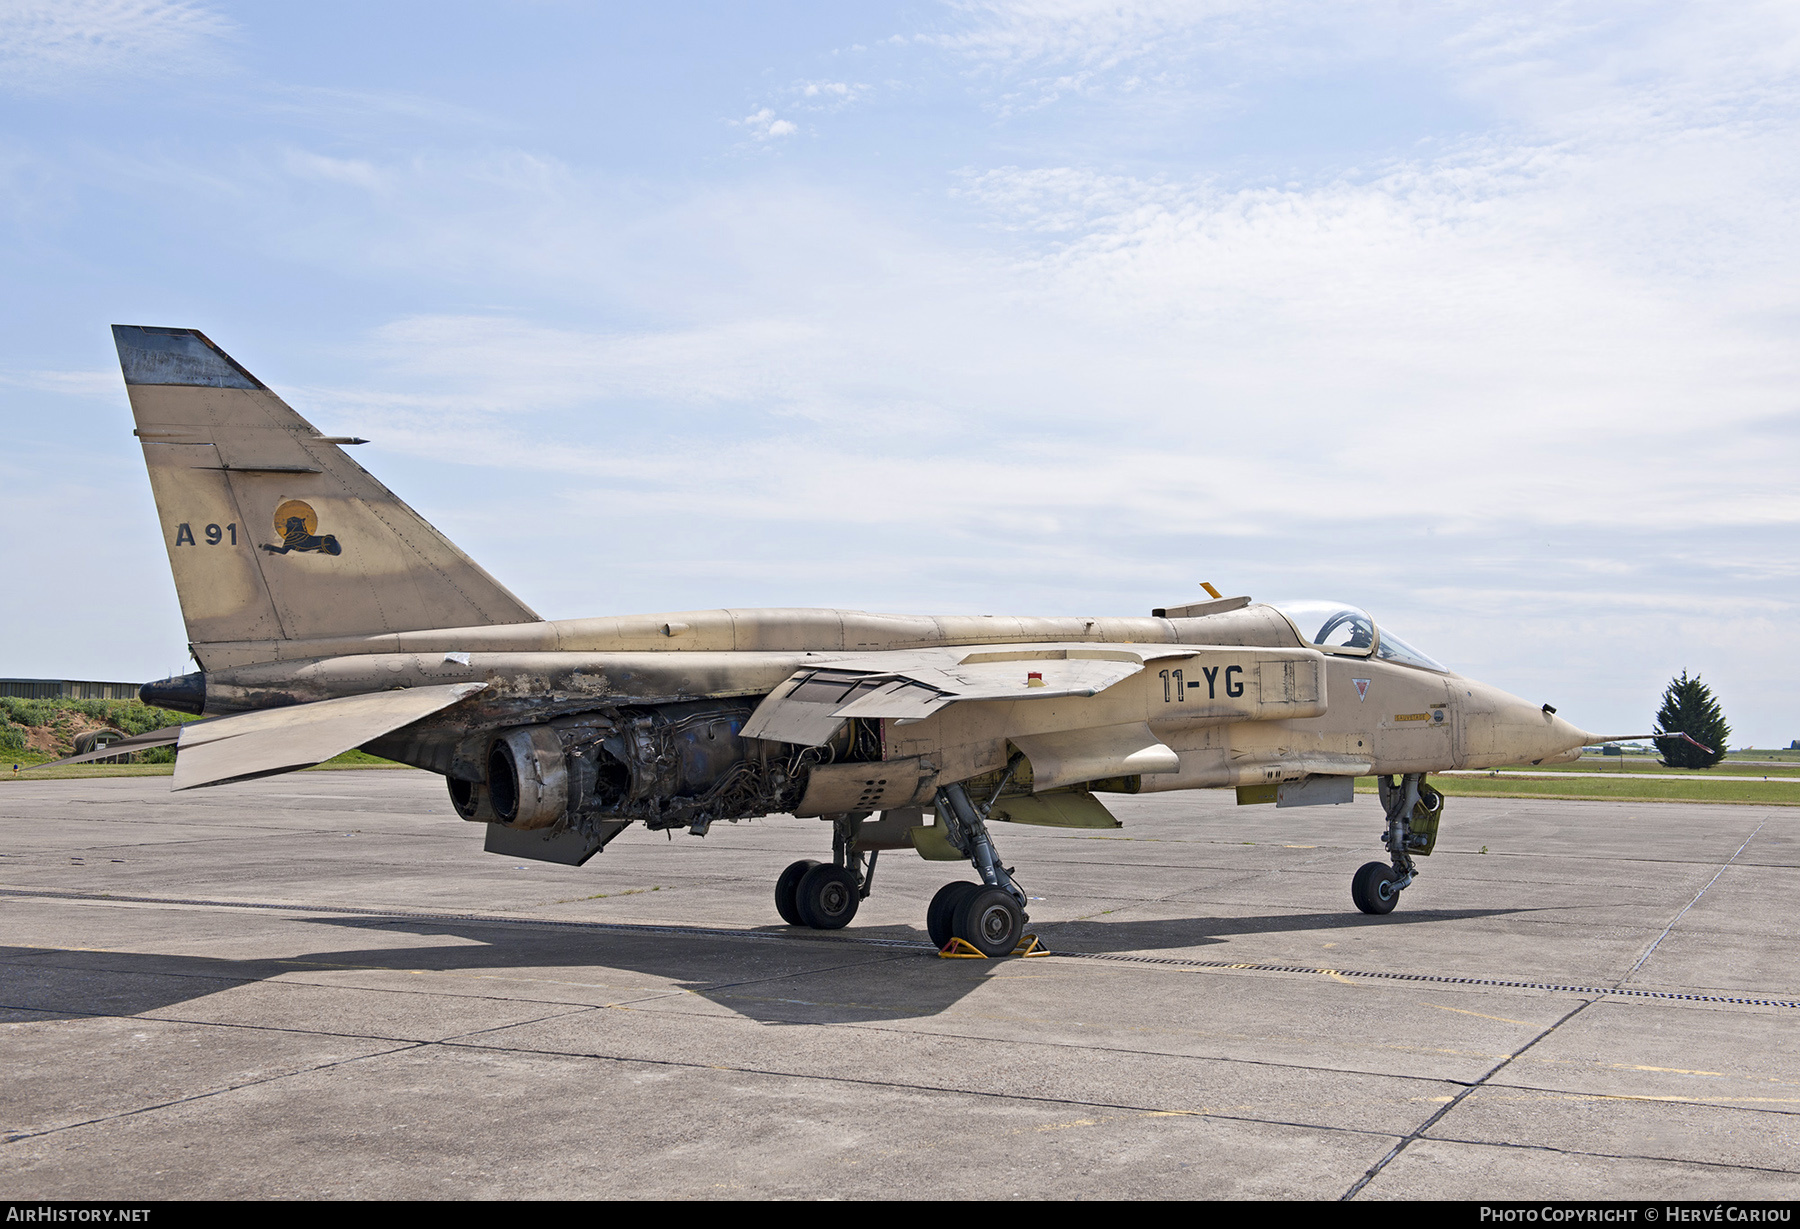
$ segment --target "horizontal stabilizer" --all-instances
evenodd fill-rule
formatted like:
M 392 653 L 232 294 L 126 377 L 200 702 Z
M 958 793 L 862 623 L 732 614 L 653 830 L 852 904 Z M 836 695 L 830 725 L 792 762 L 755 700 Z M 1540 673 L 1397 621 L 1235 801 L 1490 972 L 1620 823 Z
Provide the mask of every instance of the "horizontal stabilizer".
M 93 751 L 34 766 L 38 768 L 47 768 L 82 763 L 176 743 L 184 727 L 178 724 L 160 728 L 121 739 Z
M 239 714 L 181 727 L 173 789 L 179 790 L 246 780 L 309 767 L 445 708 L 488 686 L 478 682 L 391 690 Z

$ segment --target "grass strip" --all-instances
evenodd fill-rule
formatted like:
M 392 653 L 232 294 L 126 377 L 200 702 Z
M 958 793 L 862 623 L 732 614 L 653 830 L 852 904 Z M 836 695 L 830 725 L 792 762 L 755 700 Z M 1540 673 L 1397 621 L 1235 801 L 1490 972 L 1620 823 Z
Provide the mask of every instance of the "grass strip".
M 1534 766 L 1522 765 L 1510 766 L 1502 771 L 1541 774 L 1618 772 L 1624 774 L 1643 774 L 1666 775 L 1680 779 L 1705 780 L 1714 775 L 1742 775 L 1765 776 L 1771 779 L 1787 778 L 1800 780 L 1800 765 L 1772 767 L 1740 763 L 1729 759 L 1720 762 L 1711 769 L 1700 770 L 1665 767 L 1655 760 L 1623 761 L 1613 757 L 1603 762 L 1585 758 L 1574 763 Z
M 24 762 L 15 757 L 0 765 L 0 781 L 32 781 L 118 777 L 172 776 L 174 771 L 174 764 L 105 764 L 93 762 L 52 768 L 23 766 L 17 776 L 10 770 L 13 762 Z M 303 771 L 322 771 L 352 769 L 407 769 L 407 765 L 373 756 L 359 750 L 352 750 Z
M 1590 778 L 1557 778 L 1548 774 L 1543 777 L 1429 777 L 1432 786 L 1450 797 L 1500 797 L 1583 800 L 1621 800 L 1800 806 L 1800 781 L 1775 780 L 1750 782 L 1709 780 L 1689 776 L 1665 780 L 1610 780 Z M 1376 793 L 1374 777 L 1356 779 L 1357 793 Z

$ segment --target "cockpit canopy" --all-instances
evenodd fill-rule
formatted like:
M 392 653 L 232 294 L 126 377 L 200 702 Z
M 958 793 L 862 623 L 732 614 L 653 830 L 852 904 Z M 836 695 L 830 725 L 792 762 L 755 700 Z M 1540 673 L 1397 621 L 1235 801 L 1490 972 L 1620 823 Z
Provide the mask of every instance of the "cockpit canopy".
M 1381 660 L 1442 673 L 1450 673 L 1447 667 L 1411 646 L 1388 630 L 1379 627 L 1364 610 L 1343 603 L 1313 600 L 1269 602 L 1293 625 L 1302 642 L 1330 653 L 1361 656 L 1372 655 Z

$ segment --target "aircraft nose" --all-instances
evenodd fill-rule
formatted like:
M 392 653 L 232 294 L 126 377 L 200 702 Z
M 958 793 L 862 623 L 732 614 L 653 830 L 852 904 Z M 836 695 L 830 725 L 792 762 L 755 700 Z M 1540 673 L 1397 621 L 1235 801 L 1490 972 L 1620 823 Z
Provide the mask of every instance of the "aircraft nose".
M 1568 757 L 1570 752 L 1577 754 L 1590 736 L 1569 722 L 1539 706 L 1515 699 L 1503 715 L 1506 730 L 1516 748 L 1517 762 L 1536 764 Z
M 1493 688 L 1476 684 L 1469 688 L 1466 722 L 1471 762 L 1479 760 L 1481 766 L 1554 762 L 1575 758 L 1593 736 L 1544 708 Z

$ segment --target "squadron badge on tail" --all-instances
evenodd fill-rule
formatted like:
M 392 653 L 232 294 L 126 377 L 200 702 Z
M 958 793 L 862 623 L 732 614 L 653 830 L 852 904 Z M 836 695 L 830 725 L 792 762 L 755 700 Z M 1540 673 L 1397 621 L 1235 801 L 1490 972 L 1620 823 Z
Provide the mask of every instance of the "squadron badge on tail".
M 298 500 L 286 500 L 274 511 L 273 521 L 275 530 L 283 539 L 283 545 L 262 544 L 262 549 L 272 554 L 287 554 L 291 552 L 320 552 L 334 556 L 340 555 L 342 548 L 334 535 L 316 535 L 317 515 L 310 505 Z

